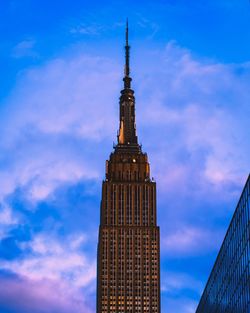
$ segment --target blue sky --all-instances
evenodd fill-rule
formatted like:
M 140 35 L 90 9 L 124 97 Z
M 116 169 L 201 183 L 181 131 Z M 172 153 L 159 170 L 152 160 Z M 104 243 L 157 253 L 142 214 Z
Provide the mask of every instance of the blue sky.
M 122 83 L 124 56 L 124 32 L 126 16 L 130 22 L 131 68 L 136 99 L 137 127 L 139 139 L 149 156 L 152 176 L 157 180 L 159 224 L 161 228 L 161 280 L 163 313 L 194 313 L 196 307 L 250 169 L 249 153 L 250 95 L 249 91 L 250 75 L 250 3 L 246 0 L 226 0 L 113 1 L 60 1 L 2 0 L 0 6 L 0 133 L 0 313 L 95 313 L 96 250 L 102 180 L 104 176 L 105 164 L 116 138 L 118 126 L 118 101 Z

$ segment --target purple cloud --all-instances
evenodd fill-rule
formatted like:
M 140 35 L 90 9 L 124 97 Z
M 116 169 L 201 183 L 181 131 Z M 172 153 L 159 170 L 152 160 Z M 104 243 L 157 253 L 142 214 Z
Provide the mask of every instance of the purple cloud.
M 0 277 L 0 303 L 1 311 L 4 312 L 5 308 L 8 312 L 31 313 L 70 313 L 74 312 L 85 313 L 92 313 L 94 312 L 89 303 L 85 300 L 84 295 L 79 292 L 73 292 L 60 282 L 56 281 L 43 280 L 37 281 L 27 279 L 23 277 L 15 278 L 4 278 Z

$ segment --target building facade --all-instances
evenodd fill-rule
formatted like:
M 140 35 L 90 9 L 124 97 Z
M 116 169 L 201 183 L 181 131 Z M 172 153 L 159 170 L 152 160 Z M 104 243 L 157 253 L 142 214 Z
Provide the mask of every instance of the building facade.
M 160 264 L 159 229 L 157 225 L 156 198 L 156 184 L 150 177 L 150 167 L 148 161 L 147 154 L 143 153 L 137 139 L 135 121 L 135 103 L 134 92 L 131 88 L 131 81 L 129 63 L 128 24 L 126 30 L 126 56 L 125 65 L 124 88 L 121 92 L 120 101 L 120 125 L 118 135 L 118 141 L 106 164 L 106 177 L 102 185 L 102 193 L 97 262 L 97 313 L 160 313 Z
M 237 206 L 224 240 L 204 291 L 197 309 L 196 313 L 250 313 L 250 176 L 249 176 Z

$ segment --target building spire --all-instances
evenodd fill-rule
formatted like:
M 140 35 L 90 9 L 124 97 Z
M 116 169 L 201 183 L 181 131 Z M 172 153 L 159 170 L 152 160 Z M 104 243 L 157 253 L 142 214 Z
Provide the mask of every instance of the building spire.
M 131 85 L 131 80 L 132 80 L 129 75 L 130 75 L 130 68 L 129 64 L 130 58 L 130 54 L 129 37 L 128 20 L 127 18 L 126 27 L 126 37 L 125 54 L 125 69 L 124 73 L 125 75 L 123 80 L 124 82 L 124 89 L 130 89 Z
M 128 147 L 130 151 L 138 150 L 139 148 L 136 132 L 135 117 L 135 103 L 134 92 L 131 88 L 131 83 L 132 79 L 130 76 L 129 58 L 130 56 L 129 54 L 130 50 L 128 34 L 128 19 L 126 25 L 126 35 L 125 40 L 126 38 L 125 51 L 125 62 L 124 79 L 123 77 L 124 84 L 124 88 L 121 92 L 120 101 L 120 125 L 118 135 L 118 145 L 119 149 L 122 147 L 127 149 Z

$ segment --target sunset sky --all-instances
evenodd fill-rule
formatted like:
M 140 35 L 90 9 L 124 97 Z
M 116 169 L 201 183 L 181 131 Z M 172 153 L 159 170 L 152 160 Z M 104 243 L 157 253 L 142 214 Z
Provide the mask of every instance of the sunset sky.
M 250 3 L 246 0 L 165 0 L 145 1 L 27 0 L 0 0 L 0 245 L 0 313 L 95 313 L 96 290 L 96 255 L 102 180 L 105 172 L 105 163 L 116 141 L 119 115 L 119 97 L 122 86 L 124 59 L 125 21 L 129 18 L 130 31 L 132 87 L 135 91 L 137 132 L 144 151 L 148 153 L 152 175 L 157 183 L 158 223 L 161 229 L 161 273 L 162 313 L 194 313 L 244 185 L 250 170 Z

